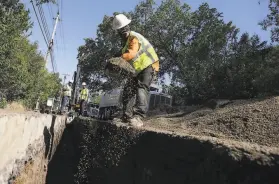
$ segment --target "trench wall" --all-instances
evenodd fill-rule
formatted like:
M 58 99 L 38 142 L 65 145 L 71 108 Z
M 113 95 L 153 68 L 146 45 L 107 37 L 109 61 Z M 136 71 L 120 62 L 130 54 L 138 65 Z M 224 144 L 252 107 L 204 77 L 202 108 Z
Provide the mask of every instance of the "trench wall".
M 73 131 L 73 143 L 75 148 L 76 162 L 73 179 L 72 183 L 110 183 L 133 184 L 183 184 L 187 183 L 192 184 L 202 183 L 227 184 L 257 184 L 278 183 L 279 179 L 279 157 L 276 151 L 256 146 L 245 147 L 245 143 L 223 143 L 219 141 L 202 139 L 195 137 L 176 135 L 169 133 L 160 133 L 155 131 L 137 130 L 125 127 L 118 127 L 102 122 L 98 122 L 93 120 L 75 119 L 71 127 L 71 131 Z
M 8 183 L 41 184 L 45 183 L 45 179 L 48 167 L 48 163 L 54 153 L 63 133 L 65 126 L 65 117 L 61 116 L 44 115 L 42 114 L 30 112 L 31 113 L 14 113 L 0 112 L 0 183 L 2 184 Z

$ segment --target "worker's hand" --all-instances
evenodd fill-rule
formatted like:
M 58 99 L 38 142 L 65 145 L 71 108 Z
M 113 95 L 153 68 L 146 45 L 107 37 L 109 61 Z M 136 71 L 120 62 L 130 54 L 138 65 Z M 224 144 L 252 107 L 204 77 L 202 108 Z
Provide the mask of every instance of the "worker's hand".
M 152 81 L 152 82 L 156 82 L 154 83 L 158 82 L 158 72 L 154 71 L 152 78 L 153 76 Z

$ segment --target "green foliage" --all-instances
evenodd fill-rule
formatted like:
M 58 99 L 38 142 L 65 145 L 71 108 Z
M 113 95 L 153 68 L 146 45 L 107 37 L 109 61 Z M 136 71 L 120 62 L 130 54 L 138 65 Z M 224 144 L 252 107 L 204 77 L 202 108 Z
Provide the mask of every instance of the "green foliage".
M 99 104 L 101 99 L 101 95 L 96 96 L 92 97 L 92 103 L 97 104 Z
M 60 81 L 58 75 L 48 73 L 45 69 L 44 63 L 44 58 L 38 50 L 38 45 L 35 43 L 31 43 L 28 41 L 27 34 L 32 25 L 29 18 L 29 12 L 24 9 L 24 5 L 18 1 L 6 1 L 0 4 L 0 13 L 1 17 L 0 22 L 0 78 L 0 92 L 6 96 L 8 101 L 21 100 L 27 107 L 32 108 L 35 104 L 38 97 L 42 100 L 46 100 L 48 96 L 52 96 L 59 91 Z
M 2 109 L 7 107 L 7 102 L 6 98 L 1 98 L 0 101 L 0 108 L 2 108 Z
M 271 40 L 275 42 L 278 42 L 279 40 L 279 21 L 278 17 L 279 7 L 279 0 L 269 0 L 269 13 L 266 18 L 261 22 L 260 23 L 260 24 L 264 30 L 268 30 L 266 29 L 271 28 Z
M 40 3 L 44 4 L 45 3 L 51 3 L 56 4 L 58 2 L 55 0 L 40 0 Z
M 278 48 L 269 46 L 266 41 L 261 41 L 257 35 L 249 35 L 248 33 L 240 34 L 239 29 L 230 22 L 225 22 L 221 12 L 205 3 L 201 4 L 197 10 L 193 11 L 187 3 L 182 3 L 178 0 L 164 0 L 160 5 L 156 6 L 153 0 L 150 0 L 139 3 L 134 10 L 125 14 L 132 18 L 131 28 L 136 31 L 143 34 L 155 47 L 160 58 L 160 76 L 162 77 L 165 73 L 172 74 L 172 85 L 168 86 L 164 86 L 176 99 L 176 104 L 200 103 L 212 98 L 249 98 L 264 94 L 275 94 L 279 91 L 278 74 L 278 67 L 277 56 L 279 52 Z M 78 58 L 81 65 L 84 80 L 91 84 L 91 89 L 95 90 L 112 88 L 112 85 L 106 85 L 100 80 L 106 77 L 103 72 L 106 59 L 119 52 L 122 44 L 119 37 L 111 28 L 112 17 L 105 16 L 102 23 L 99 26 L 96 39 L 85 39 L 85 44 L 79 48 L 79 53 Z M 121 81 L 111 81 L 109 78 L 107 84 L 117 84 Z M 274 9 L 273 16 L 279 16 Z

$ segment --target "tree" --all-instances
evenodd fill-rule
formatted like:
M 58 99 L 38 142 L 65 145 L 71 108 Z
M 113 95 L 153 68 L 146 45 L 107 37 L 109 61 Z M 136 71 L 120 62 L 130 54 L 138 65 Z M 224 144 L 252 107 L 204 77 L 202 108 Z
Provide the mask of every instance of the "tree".
M 40 96 L 43 101 L 49 96 L 54 96 L 59 91 L 60 85 L 60 80 L 58 75 L 48 73 L 45 68 L 44 63 L 44 58 L 38 50 L 38 46 L 37 43 L 31 43 L 28 39 L 28 32 L 32 26 L 29 16 L 29 12 L 24 9 L 24 5 L 18 1 L 13 1 L 9 0 L 0 3 L 0 13 L 1 17 L 0 22 L 0 78 L 0 92 L 6 96 L 8 101 L 20 100 L 28 107 L 32 108 L 35 104 L 38 97 Z
M 265 31 L 266 30 L 269 28 L 271 28 L 271 40 L 274 42 L 278 42 L 279 40 L 279 21 L 278 17 L 279 7 L 279 0 L 269 0 L 269 13 L 266 18 L 261 22 L 259 23 Z
M 145 36 L 155 48 L 160 59 L 160 77 L 167 73 L 172 75 L 172 85 L 168 88 L 172 95 L 176 97 L 179 104 L 188 103 L 201 103 L 212 98 L 247 98 L 254 97 L 263 93 L 272 93 L 276 91 L 270 86 L 275 83 L 274 78 L 278 76 L 276 71 L 271 68 L 277 64 L 271 58 L 276 56 L 277 49 L 267 45 L 267 42 L 263 41 L 256 35 L 251 36 L 246 33 L 239 35 L 239 29 L 230 22 L 224 22 L 222 13 L 216 9 L 211 7 L 206 3 L 201 4 L 197 10 L 192 11 L 189 5 L 182 3 L 178 0 L 166 0 L 156 7 L 153 0 L 140 2 L 133 11 L 124 14 L 132 18 L 131 28 Z M 93 83 L 96 89 L 108 89 L 112 87 L 111 83 L 118 84 L 116 80 L 112 81 L 106 76 L 103 73 L 104 60 L 112 56 L 121 49 L 121 44 L 120 40 L 116 34 L 111 28 L 111 23 L 112 17 L 105 16 L 97 31 L 97 35 L 95 39 L 86 39 L 85 45 L 81 46 L 79 50 L 79 57 L 84 56 L 80 61 L 83 68 L 85 78 Z M 273 82 L 267 82 L 265 86 L 260 82 L 265 76 Z M 101 82 L 105 77 L 108 81 L 105 83 Z M 85 72 L 90 67 L 91 71 Z M 99 77 L 92 78 L 91 75 Z
M 24 10 L 24 5 L 18 1 L 5 1 L 0 4 L 0 13 L 1 17 L 0 22 L 0 67 L 0 75 L 1 73 L 0 89 L 4 92 L 8 94 L 19 92 L 22 87 L 19 79 L 22 76 L 17 73 L 22 71 L 18 66 L 20 61 L 15 59 L 18 50 L 18 46 L 22 39 L 22 35 L 27 32 L 27 31 L 31 26 L 29 19 L 28 11 Z M 16 86 L 20 86 L 17 88 L 16 90 Z
M 118 35 L 111 28 L 112 19 L 108 16 L 104 16 L 103 23 L 99 25 L 97 32 L 97 38 L 95 39 L 89 38 L 85 39 L 85 44 L 79 47 L 78 52 L 78 59 L 81 69 L 82 80 L 87 82 L 89 87 L 93 91 L 97 91 L 104 88 L 104 87 L 108 89 L 112 87 L 106 85 L 111 83 L 111 79 L 107 76 L 105 76 L 104 69 L 106 64 L 106 60 L 112 57 L 114 54 L 119 52 L 121 48 L 121 43 L 119 38 L 118 40 Z M 105 83 L 106 79 L 110 82 Z
M 51 3 L 56 4 L 58 2 L 55 0 L 40 0 L 40 3 L 44 4 L 45 3 Z
M 163 75 L 166 72 L 173 73 L 173 77 L 176 82 L 186 84 L 190 96 L 195 99 L 207 97 L 209 92 L 215 93 L 213 87 L 209 80 L 217 68 L 219 63 L 222 63 L 224 52 L 224 48 L 228 43 L 230 36 L 234 34 L 237 30 L 230 22 L 226 24 L 222 19 L 222 14 L 215 9 L 210 7 L 207 3 L 202 4 L 195 12 L 191 12 L 190 7 L 186 4 L 181 4 L 179 1 L 169 0 L 163 2 L 158 8 L 151 21 L 152 25 L 152 42 L 158 50 L 159 55 L 162 57 L 161 62 L 161 71 Z

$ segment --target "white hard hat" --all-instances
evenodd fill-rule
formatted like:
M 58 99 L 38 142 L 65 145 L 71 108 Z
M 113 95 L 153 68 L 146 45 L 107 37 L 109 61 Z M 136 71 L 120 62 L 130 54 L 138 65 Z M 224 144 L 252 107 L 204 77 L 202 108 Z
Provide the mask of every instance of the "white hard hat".
M 129 23 L 130 25 L 131 20 L 127 18 L 124 14 L 119 14 L 115 16 L 113 20 L 112 27 L 112 29 L 116 30 L 124 27 L 128 25 Z
M 87 84 L 84 82 L 83 81 L 82 86 L 85 86 Z
M 73 83 L 73 80 L 69 80 L 69 83 Z

